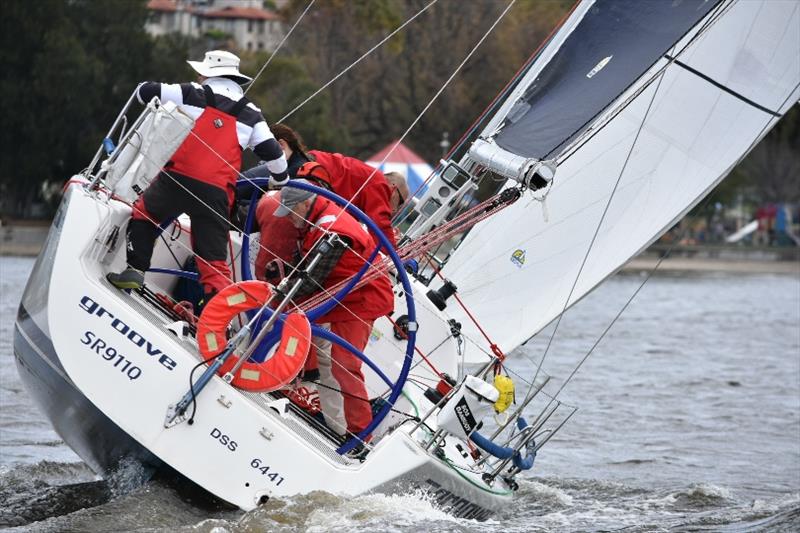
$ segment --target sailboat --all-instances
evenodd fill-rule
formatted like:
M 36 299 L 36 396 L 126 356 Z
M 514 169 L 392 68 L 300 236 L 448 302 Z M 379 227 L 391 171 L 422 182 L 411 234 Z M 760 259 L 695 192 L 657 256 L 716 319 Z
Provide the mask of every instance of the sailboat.
M 124 234 L 134 200 L 192 126 L 174 107 L 154 101 L 129 123 L 133 95 L 122 110 L 87 168 L 69 180 L 45 244 L 30 275 L 15 324 L 14 347 L 20 378 L 62 438 L 98 475 L 108 476 L 128 460 L 169 471 L 223 501 L 248 511 L 271 499 L 319 490 L 348 495 L 421 489 L 455 516 L 484 519 L 506 506 L 517 488 L 517 476 L 534 466 L 534 458 L 576 411 L 560 401 L 541 360 L 533 377 L 513 373 L 514 352 L 672 226 L 718 184 L 800 98 L 800 3 L 788 0 L 698 0 L 670 1 L 582 0 L 440 165 L 418 202 L 398 221 L 405 232 L 396 250 L 384 240 L 357 277 L 343 284 L 336 297 L 374 275 L 394 275 L 395 312 L 376 323 L 362 358 L 375 419 L 363 433 L 340 438 L 273 387 L 242 387 L 242 372 L 261 368 L 276 356 L 290 331 L 291 301 L 285 298 L 275 310 L 258 301 L 236 313 L 220 353 L 204 358 L 196 330 L 168 305 L 191 254 L 188 221 L 180 218 L 163 228 L 143 290 L 124 293 L 108 284 L 105 274 L 125 267 Z M 249 227 L 231 231 L 230 259 L 237 277 L 232 295 L 251 284 Z M 305 307 L 313 333 L 320 334 L 313 319 L 332 302 L 330 293 Z M 343 198 L 316 188 L 366 224 L 375 224 Z M 511 376 L 517 383 L 516 403 L 508 404 Z

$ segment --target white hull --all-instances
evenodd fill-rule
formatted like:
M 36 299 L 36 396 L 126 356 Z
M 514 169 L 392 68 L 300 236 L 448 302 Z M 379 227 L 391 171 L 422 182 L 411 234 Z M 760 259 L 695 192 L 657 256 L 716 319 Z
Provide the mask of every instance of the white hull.
M 284 497 L 319 490 L 351 496 L 371 491 L 398 491 L 411 487 L 428 488 L 435 498 L 461 516 L 485 518 L 509 499 L 512 492 L 499 477 L 491 486 L 482 480 L 482 470 L 455 448 L 457 439 L 449 437 L 439 456 L 423 449 L 430 432 L 424 427 L 412 432 L 416 422 L 394 419 L 399 426 L 390 432 L 376 431 L 375 445 L 363 463 L 336 453 L 337 445 L 286 405 L 287 401 L 264 395 L 241 392 L 215 376 L 197 397 L 197 412 L 192 425 L 181 423 L 166 429 L 164 419 L 168 406 L 175 403 L 188 389 L 190 370 L 200 362 L 193 339 L 180 340 L 164 328 L 170 321 L 136 295 L 118 291 L 105 281 L 106 272 L 121 268 L 124 262 L 124 236 L 108 254 L 107 238 L 115 224 L 123 227 L 130 211 L 127 205 L 88 193 L 80 183 L 69 187 L 56 227 L 39 263 L 48 262 L 35 271 L 23 300 L 15 344 L 25 382 L 67 442 L 100 474 L 104 474 L 127 455 L 157 466 L 168 466 L 215 496 L 248 511 L 272 497 Z M 394 380 L 400 364 L 387 365 L 385 361 L 401 361 L 402 351 L 386 347 L 395 342 L 386 321 L 367 349 L 367 356 L 382 352 L 374 361 Z M 447 343 L 448 331 L 437 324 L 419 343 L 430 347 L 445 341 L 444 348 L 433 352 L 437 365 L 456 376 L 455 350 Z M 407 387 L 404 408 L 410 408 L 410 401 L 427 410 L 432 406 L 417 389 Z M 147 276 L 148 286 L 167 286 L 167 275 Z M 387 386 L 373 377 L 368 378 L 368 390 L 385 391 Z M 64 424 L 68 412 L 92 424 Z M 433 378 L 421 365 L 413 371 L 421 380 Z M 35 310 L 25 309 L 25 303 L 38 300 Z M 154 264 L 167 252 L 157 248 Z

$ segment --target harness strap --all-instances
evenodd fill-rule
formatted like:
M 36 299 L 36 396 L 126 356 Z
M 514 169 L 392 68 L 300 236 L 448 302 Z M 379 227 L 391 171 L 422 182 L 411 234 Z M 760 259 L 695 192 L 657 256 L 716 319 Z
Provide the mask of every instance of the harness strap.
M 249 100 L 244 96 L 237 101 L 231 110 L 230 115 L 238 118 L 238 116 L 244 109 L 249 103 Z
M 208 85 L 202 85 L 205 93 L 206 101 L 207 106 L 213 108 L 217 108 L 215 95 L 212 90 Z

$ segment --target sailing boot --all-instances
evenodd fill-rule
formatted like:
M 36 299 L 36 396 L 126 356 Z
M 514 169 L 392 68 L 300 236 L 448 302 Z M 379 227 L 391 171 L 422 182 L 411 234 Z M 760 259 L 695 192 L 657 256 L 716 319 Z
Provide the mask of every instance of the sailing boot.
M 119 273 L 110 273 L 106 276 L 108 281 L 113 285 L 119 289 L 141 289 L 144 283 L 144 272 L 130 267 L 129 267 Z

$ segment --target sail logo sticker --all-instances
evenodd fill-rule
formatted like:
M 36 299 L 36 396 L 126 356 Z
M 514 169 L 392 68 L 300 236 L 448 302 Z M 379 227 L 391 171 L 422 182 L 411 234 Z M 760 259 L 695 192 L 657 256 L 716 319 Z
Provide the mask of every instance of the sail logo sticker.
M 525 262 L 526 252 L 521 249 L 516 249 L 512 254 L 510 258 L 511 262 L 521 269 Z
M 591 78 L 595 75 L 607 65 L 613 57 L 612 55 L 606 57 L 599 62 L 595 66 L 586 76 L 587 78 Z

